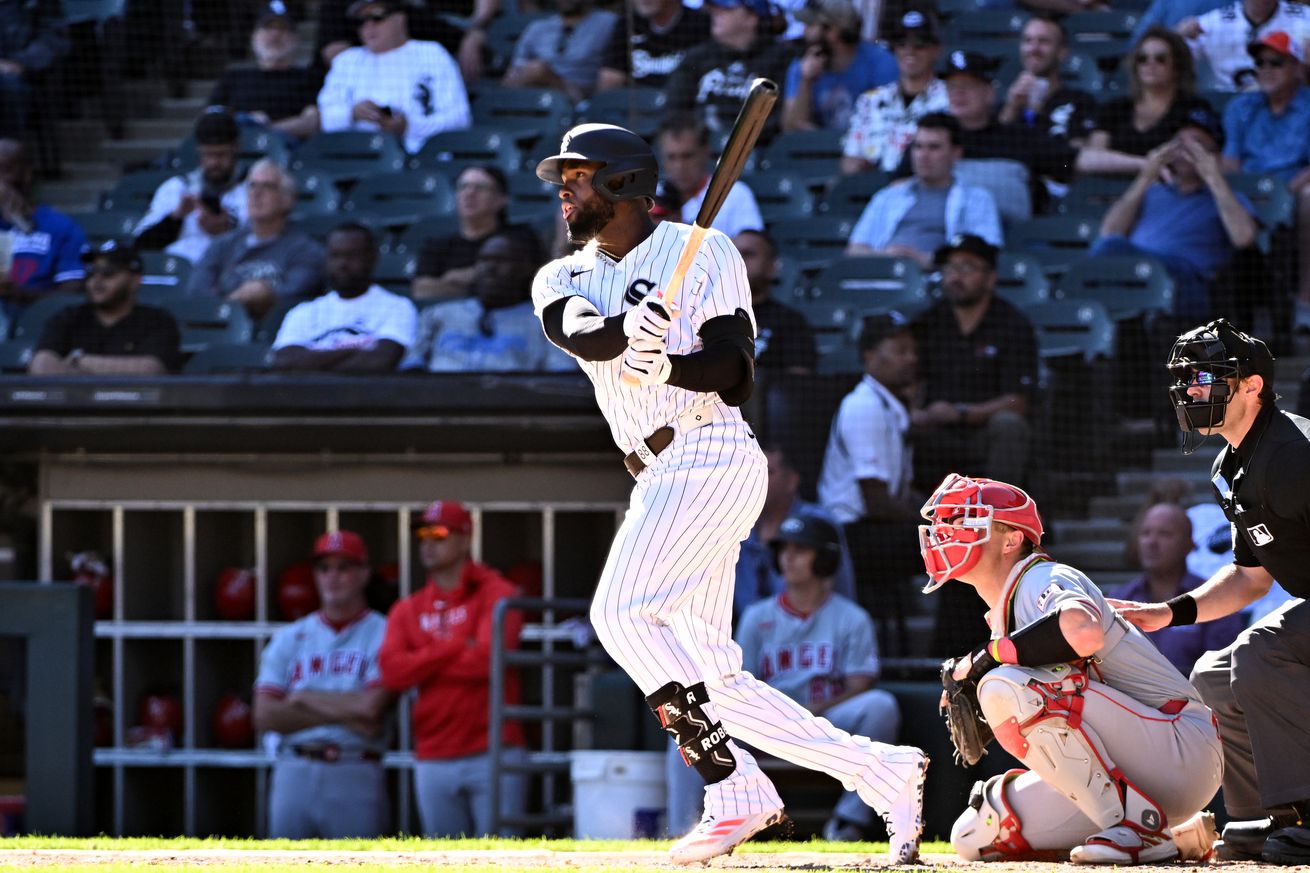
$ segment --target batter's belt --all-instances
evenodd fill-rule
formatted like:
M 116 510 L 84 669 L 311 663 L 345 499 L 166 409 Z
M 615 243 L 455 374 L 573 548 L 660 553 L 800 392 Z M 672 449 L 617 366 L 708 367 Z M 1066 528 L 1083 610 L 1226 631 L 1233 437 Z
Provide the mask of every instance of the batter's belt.
M 673 424 L 660 427 L 649 436 L 639 442 L 635 449 L 624 458 L 624 466 L 635 479 L 670 445 L 678 434 L 682 434 L 711 423 L 716 419 L 715 406 L 706 406 L 689 409 L 680 414 Z

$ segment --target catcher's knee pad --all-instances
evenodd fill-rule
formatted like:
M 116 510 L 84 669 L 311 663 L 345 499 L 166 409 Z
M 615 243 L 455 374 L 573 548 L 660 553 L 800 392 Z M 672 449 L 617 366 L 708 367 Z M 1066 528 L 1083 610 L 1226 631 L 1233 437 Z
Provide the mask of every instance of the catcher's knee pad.
M 704 682 L 686 688 L 677 682 L 670 682 L 647 697 L 646 701 L 660 722 L 661 726 L 673 739 L 679 748 L 685 764 L 694 767 L 708 785 L 730 777 L 736 768 L 736 761 L 728 744 L 729 737 L 720 722 L 712 722 L 702 708 L 709 699 Z
M 1125 777 L 1107 757 L 1100 743 L 1082 719 L 1083 691 L 1087 683 L 1086 675 L 1066 664 L 1037 668 L 1003 665 L 985 675 L 978 686 L 979 704 L 1000 745 L 1070 799 L 1089 818 L 1103 829 L 1122 822 L 1144 831 L 1157 832 L 1166 825 L 1161 808 Z
M 966 861 L 1037 860 L 1036 854 L 1023 834 L 1023 824 L 1005 797 L 1005 786 L 1025 771 L 1011 770 L 1006 773 L 975 783 L 969 797 L 968 806 L 953 824 L 950 840 L 957 854 Z

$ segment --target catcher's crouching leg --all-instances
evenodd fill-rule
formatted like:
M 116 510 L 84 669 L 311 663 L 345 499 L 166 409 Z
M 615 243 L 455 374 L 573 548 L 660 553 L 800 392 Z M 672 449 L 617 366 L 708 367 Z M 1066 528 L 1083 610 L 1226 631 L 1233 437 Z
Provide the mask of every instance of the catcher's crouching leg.
M 1071 860 L 1080 863 L 1130 864 L 1169 860 L 1179 856 L 1161 807 L 1123 774 L 1109 758 L 1097 736 L 1082 719 L 1083 691 L 1088 681 L 1086 675 L 1066 665 L 1038 668 L 1003 665 L 983 676 L 978 689 L 980 706 L 1000 745 L 1071 801 L 1100 830 L 1071 852 Z
M 952 826 L 951 842 L 958 855 L 966 861 L 1003 861 L 1066 860 L 1071 843 L 1080 841 L 1087 828 L 1082 815 L 1041 790 L 1046 786 L 1032 784 L 1038 777 L 1029 771 L 1014 769 L 975 784 L 970 794 L 968 805 Z M 1024 803 L 1025 811 L 1022 819 L 1015 804 L 1017 789 L 1026 789 L 1033 802 Z

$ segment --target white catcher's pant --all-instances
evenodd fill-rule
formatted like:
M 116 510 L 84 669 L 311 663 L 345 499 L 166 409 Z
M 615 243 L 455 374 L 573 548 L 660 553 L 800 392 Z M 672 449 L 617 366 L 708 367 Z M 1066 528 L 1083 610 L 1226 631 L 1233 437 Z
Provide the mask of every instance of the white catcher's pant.
M 767 753 L 831 775 L 850 791 L 863 782 L 889 807 L 903 786 L 877 759 L 873 741 L 844 732 L 742 670 L 741 651 L 731 637 L 732 600 L 739 544 L 749 533 L 762 509 L 767 481 L 767 461 L 745 422 L 717 421 L 680 436 L 636 480 L 627 513 L 616 534 L 589 614 L 603 647 L 647 695 L 673 681 L 689 686 L 704 681 L 710 698 L 706 716 L 721 721 L 729 735 Z M 749 755 L 732 743 L 738 762 L 749 762 Z

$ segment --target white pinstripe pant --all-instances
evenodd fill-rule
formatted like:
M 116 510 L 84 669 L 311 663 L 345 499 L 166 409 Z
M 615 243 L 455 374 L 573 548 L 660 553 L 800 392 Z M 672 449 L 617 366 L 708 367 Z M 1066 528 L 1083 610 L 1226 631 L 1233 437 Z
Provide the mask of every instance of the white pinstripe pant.
M 590 620 L 606 650 L 647 695 L 673 681 L 688 686 L 704 681 L 711 701 L 704 709 L 711 720 L 721 720 L 730 735 L 767 753 L 831 775 L 849 790 L 864 781 L 890 805 L 904 784 L 887 773 L 872 753 L 879 744 L 843 731 L 742 670 L 741 651 L 731 637 L 732 600 L 739 544 L 749 533 L 762 508 L 767 482 L 767 462 L 745 423 L 722 420 L 679 436 L 638 478 L 623 522 L 616 534 L 591 607 Z M 730 744 L 737 760 L 754 768 L 753 759 L 735 744 Z

